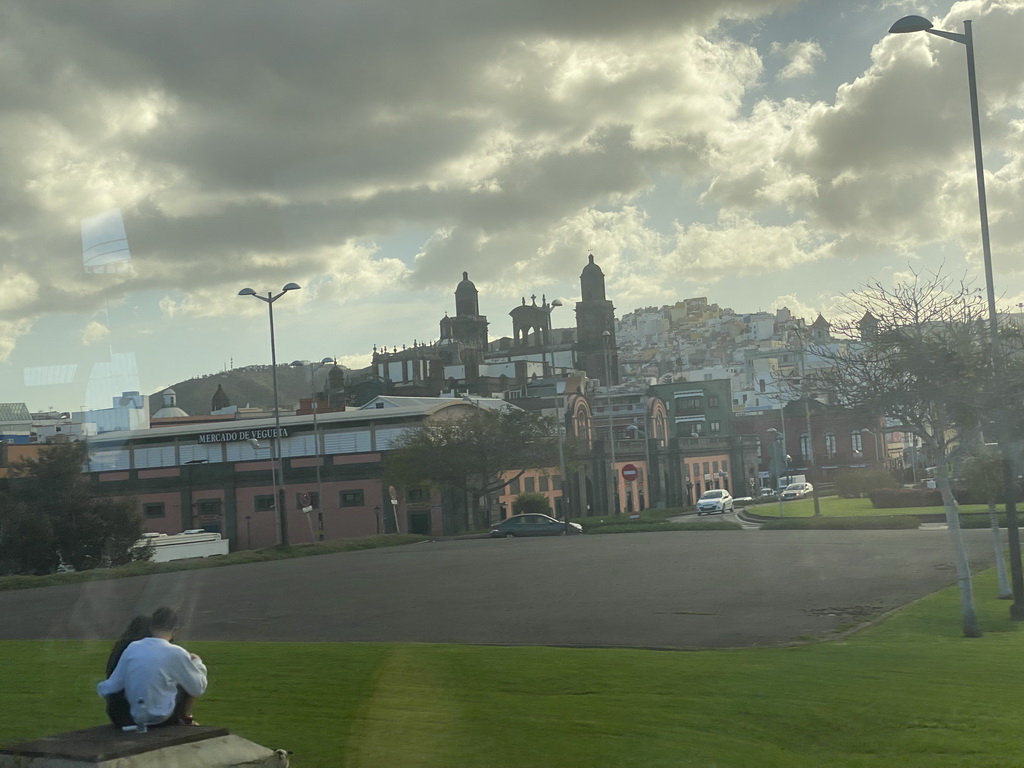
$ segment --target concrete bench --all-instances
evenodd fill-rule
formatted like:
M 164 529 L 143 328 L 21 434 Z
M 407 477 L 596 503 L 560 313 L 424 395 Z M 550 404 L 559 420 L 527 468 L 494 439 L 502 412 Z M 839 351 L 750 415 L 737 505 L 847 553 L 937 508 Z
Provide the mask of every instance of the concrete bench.
M 230 733 L 226 728 L 203 726 L 169 726 L 151 729 L 144 733 L 122 732 L 109 724 L 86 729 L 59 734 L 0 748 L 0 768 L 225 768 L 238 766 L 280 768 L 288 765 L 288 754 L 282 750 L 272 750 Z

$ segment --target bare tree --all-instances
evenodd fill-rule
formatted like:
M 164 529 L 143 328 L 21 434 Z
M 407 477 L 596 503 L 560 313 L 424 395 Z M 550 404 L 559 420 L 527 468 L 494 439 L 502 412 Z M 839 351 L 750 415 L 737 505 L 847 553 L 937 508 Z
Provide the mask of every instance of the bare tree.
M 832 327 L 834 332 L 848 336 L 849 343 L 815 352 L 831 362 L 831 368 L 820 373 L 820 382 L 829 388 L 838 403 L 888 418 L 893 425 L 920 438 L 929 461 L 938 468 L 936 482 L 943 499 L 947 524 L 952 538 L 960 591 L 964 636 L 981 636 L 974 604 L 971 576 L 959 522 L 959 513 L 952 482 L 957 466 L 980 441 L 984 412 L 991 401 L 993 376 L 984 296 L 967 283 L 937 273 L 913 272 L 909 281 L 888 287 L 876 282 L 845 297 L 859 320 Z

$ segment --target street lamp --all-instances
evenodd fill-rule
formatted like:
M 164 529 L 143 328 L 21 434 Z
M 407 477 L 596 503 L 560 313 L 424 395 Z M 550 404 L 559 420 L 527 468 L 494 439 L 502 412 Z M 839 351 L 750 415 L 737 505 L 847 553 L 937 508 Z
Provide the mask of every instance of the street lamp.
M 774 428 L 770 428 L 766 431 L 771 434 L 774 433 L 772 455 L 774 460 L 776 471 L 776 481 L 777 487 L 776 491 L 779 510 L 779 518 L 783 517 L 782 490 L 783 490 L 781 481 L 785 449 L 785 439 L 783 433 Z
M 336 358 L 326 357 L 317 363 L 310 364 L 311 405 L 313 416 L 313 424 L 316 462 L 315 469 L 317 492 L 317 503 L 318 531 L 316 539 L 320 541 L 324 540 L 324 522 L 322 502 L 323 498 L 322 491 L 321 468 L 321 449 L 317 418 L 319 401 L 316 394 L 315 381 L 316 372 L 328 364 L 336 366 Z M 305 362 L 297 360 L 291 363 L 292 367 L 305 367 Z
M 609 512 L 613 514 L 619 514 L 619 499 L 616 463 L 616 455 L 614 433 L 612 396 L 610 388 L 611 384 L 610 361 L 610 349 L 611 331 L 605 330 L 602 334 L 604 346 L 605 366 L 605 371 L 610 380 L 606 382 L 607 392 L 606 396 L 609 430 L 609 439 L 611 455 L 611 475 L 610 480 L 612 499 Z
M 1010 451 L 1009 418 L 1005 411 L 1005 403 L 998 393 L 1004 381 L 1004 361 L 998 350 L 998 317 L 996 309 L 983 162 L 972 27 L 972 21 L 964 20 L 964 34 L 934 29 L 932 23 L 924 17 L 911 15 L 901 18 L 889 29 L 889 33 L 908 33 L 921 31 L 965 45 L 977 184 L 981 235 L 989 320 L 990 350 L 997 393 L 998 411 L 996 421 L 997 441 L 1000 447 L 1006 496 L 1006 513 L 1011 565 L 1013 602 L 1010 608 L 1010 617 L 1015 620 L 1024 620 L 1024 573 L 1022 567 L 1015 493 L 1016 479 Z
M 289 542 L 283 483 L 283 466 L 281 462 L 280 445 L 281 430 L 278 388 L 273 310 L 273 303 L 288 292 L 301 289 L 298 284 L 290 282 L 278 293 L 268 292 L 265 297 L 259 294 L 251 288 L 244 288 L 238 292 L 238 296 L 251 296 L 267 304 L 269 313 L 272 366 L 272 381 L 275 424 L 272 450 L 274 473 L 273 477 L 275 506 L 279 531 L 278 536 L 278 543 L 287 546 Z
M 648 432 L 639 428 L 635 425 L 631 424 L 626 428 L 635 432 L 638 436 L 642 435 L 644 440 L 646 467 L 644 484 L 646 488 L 645 500 L 647 508 L 651 506 L 651 497 L 652 493 L 651 474 L 650 439 Z M 645 427 L 647 427 L 646 410 L 645 404 Z
M 545 345 L 550 353 L 551 363 L 550 375 L 554 376 L 555 364 L 555 353 L 551 337 L 552 326 L 551 319 L 551 313 L 555 308 L 563 306 L 562 302 L 556 298 L 550 304 L 546 306 L 547 320 L 547 325 L 545 333 Z
M 884 468 L 884 465 L 882 464 L 880 443 L 878 434 L 874 430 L 867 428 L 863 428 L 860 430 L 862 434 L 870 434 L 874 436 L 875 446 L 875 462 Z

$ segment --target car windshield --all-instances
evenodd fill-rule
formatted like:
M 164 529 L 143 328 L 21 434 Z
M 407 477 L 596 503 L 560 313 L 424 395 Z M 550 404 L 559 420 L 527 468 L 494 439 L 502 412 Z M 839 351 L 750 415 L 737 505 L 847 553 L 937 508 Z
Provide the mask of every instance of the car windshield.
M 702 498 L 709 499 L 720 498 L 724 497 L 724 492 L 720 490 L 712 490 L 704 493 Z
M 804 489 L 805 485 L 801 483 L 790 484 L 785 490 L 800 490 Z

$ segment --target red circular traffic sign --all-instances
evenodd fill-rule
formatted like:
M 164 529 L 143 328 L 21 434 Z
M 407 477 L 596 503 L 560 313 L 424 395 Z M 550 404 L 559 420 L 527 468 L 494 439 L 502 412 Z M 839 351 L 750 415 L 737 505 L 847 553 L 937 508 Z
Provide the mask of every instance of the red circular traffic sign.
M 630 482 L 637 480 L 639 473 L 637 467 L 632 464 L 627 464 L 622 467 L 621 472 L 622 476 L 625 481 Z

